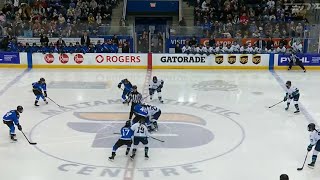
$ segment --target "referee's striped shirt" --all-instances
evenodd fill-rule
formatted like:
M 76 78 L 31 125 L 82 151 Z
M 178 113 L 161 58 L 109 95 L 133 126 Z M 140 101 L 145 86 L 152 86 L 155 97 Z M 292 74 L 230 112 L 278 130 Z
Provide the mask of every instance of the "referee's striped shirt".
M 128 98 L 129 102 L 136 103 L 141 103 L 142 98 L 142 94 L 138 92 L 130 92 L 128 96 Z

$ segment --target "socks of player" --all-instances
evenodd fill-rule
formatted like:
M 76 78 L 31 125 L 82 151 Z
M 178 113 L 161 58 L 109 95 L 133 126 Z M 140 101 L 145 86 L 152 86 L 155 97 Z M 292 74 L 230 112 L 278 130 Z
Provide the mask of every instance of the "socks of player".
M 132 152 L 132 156 L 129 157 L 133 160 L 135 156 L 137 149 L 135 147 Z
M 149 147 L 145 147 L 145 158 L 148 159 L 149 158 L 148 153 Z
M 298 104 L 295 104 L 296 111 L 293 113 L 297 113 L 300 112 Z
M 287 108 L 286 106 L 285 110 L 288 110 L 290 105 L 289 101 L 287 104 Z
M 128 155 L 130 151 L 130 150 L 129 146 L 126 150 L 126 155 Z

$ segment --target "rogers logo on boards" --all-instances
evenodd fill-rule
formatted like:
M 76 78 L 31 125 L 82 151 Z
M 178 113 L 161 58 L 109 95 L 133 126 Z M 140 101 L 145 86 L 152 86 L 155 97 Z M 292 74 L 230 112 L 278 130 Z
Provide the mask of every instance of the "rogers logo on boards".
M 97 55 L 96 58 L 95 58 L 98 63 L 102 63 L 104 61 L 104 57 L 101 55 Z
M 101 63 L 105 61 L 105 63 L 140 63 L 141 61 L 141 57 L 139 56 L 106 56 L 105 58 L 101 55 L 97 55 L 99 56 L 96 56 L 96 61 L 99 63 Z
M 61 54 L 59 57 L 60 62 L 64 64 L 68 63 L 69 59 L 69 56 L 66 54 Z
M 49 64 L 53 63 L 54 61 L 54 56 L 51 54 L 47 54 L 44 56 L 44 60 Z
M 77 54 L 74 56 L 74 60 L 77 64 L 81 64 L 84 60 L 84 58 L 82 54 Z

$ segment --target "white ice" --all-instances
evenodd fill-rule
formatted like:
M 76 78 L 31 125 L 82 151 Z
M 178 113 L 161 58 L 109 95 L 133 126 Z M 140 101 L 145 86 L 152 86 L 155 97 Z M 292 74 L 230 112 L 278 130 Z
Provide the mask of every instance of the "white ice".
M 278 180 L 281 173 L 287 173 L 291 179 L 300 180 L 318 180 L 320 176 L 320 165 L 317 161 L 315 169 L 310 169 L 306 165 L 302 172 L 296 170 L 303 162 L 308 144 L 307 124 L 314 119 L 319 124 L 320 114 L 318 110 L 319 104 L 318 95 L 320 91 L 319 80 L 320 72 L 312 71 L 305 73 L 298 71 L 276 71 L 283 81 L 291 80 L 294 86 L 298 87 L 301 93 L 300 103 L 308 112 L 303 111 L 298 114 L 293 114 L 294 108 L 293 103 L 288 111 L 284 111 L 285 102 L 270 109 L 269 106 L 282 100 L 285 93 L 276 78 L 268 71 L 243 71 L 169 70 L 153 70 L 152 74 L 165 81 L 162 93 L 165 103 L 160 105 L 155 94 L 153 102 L 147 102 L 160 108 L 165 117 L 184 115 L 204 120 L 205 124 L 199 124 L 180 118 L 181 122 L 166 122 L 159 120 L 159 131 L 153 135 L 159 139 L 164 138 L 167 142 L 160 144 L 158 149 L 150 146 L 149 161 L 143 158 L 143 146 L 139 146 L 137 157 L 133 162 L 124 155 L 124 148 L 119 148 L 114 163 L 107 160 L 111 153 L 111 148 L 91 147 L 98 132 L 102 138 L 112 139 L 111 145 L 119 138 L 112 132 L 119 132 L 115 125 L 119 121 L 89 120 L 78 118 L 75 113 L 99 112 L 104 113 L 123 112 L 119 116 L 112 114 L 116 118 L 124 118 L 120 122 L 124 124 L 130 107 L 119 103 L 113 104 L 107 104 L 108 100 L 120 99 L 121 92 L 117 87 L 118 82 L 124 78 L 128 78 L 146 96 L 146 82 L 147 70 L 99 70 L 55 69 L 36 69 L 23 73 L 23 69 L 1 69 L 0 88 L 0 111 L 2 115 L 19 105 L 24 106 L 24 111 L 21 115 L 20 120 L 23 130 L 32 141 L 37 142 L 37 146 L 29 145 L 21 133 L 17 131 L 18 142 L 14 143 L 9 139 L 8 128 L 4 124 L 0 126 L 0 173 L 1 180 L 83 180 L 108 179 L 139 180 L 143 179 L 160 180 L 192 180 L 196 179 L 209 180 Z M 213 133 L 214 140 L 196 147 L 172 148 L 166 148 L 166 143 L 182 146 L 188 142 L 204 142 L 206 138 L 194 132 L 186 132 L 193 137 L 184 140 L 182 136 L 179 141 L 170 142 L 170 138 L 177 138 L 177 134 L 172 133 L 179 129 L 179 124 L 203 128 Z M 48 85 L 48 96 L 61 105 L 66 107 L 65 112 L 49 117 L 45 112 L 62 110 L 52 102 L 47 105 L 40 101 L 40 107 L 34 107 L 34 96 L 31 90 L 31 83 L 37 81 L 40 77 L 44 77 Z M 105 84 L 105 89 L 79 88 L 49 87 L 53 82 L 88 82 Z M 96 132 L 88 133 L 75 130 L 69 127 L 73 123 L 97 123 Z M 230 119 L 205 109 L 213 109 L 219 107 L 224 112 L 235 112 L 228 115 Z M 92 126 L 84 124 L 83 128 L 90 131 Z M 311 162 L 311 152 L 306 163 Z M 191 103 L 197 104 L 198 108 L 190 106 Z

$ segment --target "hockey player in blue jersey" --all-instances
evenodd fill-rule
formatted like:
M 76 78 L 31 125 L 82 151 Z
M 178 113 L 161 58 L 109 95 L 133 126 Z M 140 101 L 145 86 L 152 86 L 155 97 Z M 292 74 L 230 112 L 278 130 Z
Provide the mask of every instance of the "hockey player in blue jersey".
M 132 91 L 132 86 L 131 82 L 127 79 L 123 79 L 118 85 L 118 88 L 121 88 L 122 83 L 124 86 L 123 92 L 122 95 L 123 104 L 127 103 L 127 98 L 128 94 Z
M 22 106 L 18 106 L 16 110 L 12 110 L 6 113 L 3 117 L 3 123 L 5 124 L 9 127 L 10 131 L 10 136 L 11 140 L 16 141 L 17 141 L 15 131 L 15 125 L 17 126 L 20 131 L 22 131 L 22 127 L 19 122 L 20 114 L 21 113 L 23 112 L 23 108 Z
M 143 119 L 148 125 L 150 122 L 148 118 L 148 112 L 147 107 L 141 104 L 138 104 L 134 106 L 134 108 L 133 112 L 135 116 L 132 121 L 132 125 L 136 123 L 142 119 Z
M 127 146 L 126 153 L 124 154 L 128 155 L 132 144 L 132 140 L 133 132 L 130 127 L 131 127 L 131 123 L 130 120 L 127 120 L 125 126 L 121 128 L 120 132 L 121 136 L 117 142 L 115 144 L 112 149 L 112 154 L 109 158 L 110 161 L 113 161 L 115 156 L 116 156 L 116 152 L 118 148 L 124 145 L 126 145 Z
M 44 78 L 39 78 L 41 79 L 37 82 L 32 83 L 33 91 L 33 92 L 36 97 L 36 98 L 34 105 L 39 107 L 38 102 L 41 97 L 47 105 L 48 103 L 48 101 L 46 101 L 47 93 L 46 83 Z

